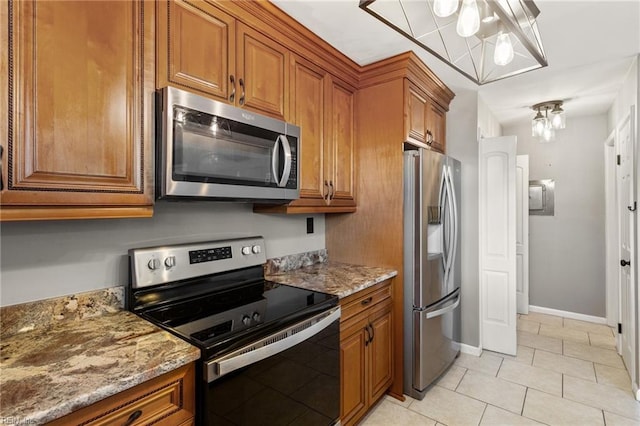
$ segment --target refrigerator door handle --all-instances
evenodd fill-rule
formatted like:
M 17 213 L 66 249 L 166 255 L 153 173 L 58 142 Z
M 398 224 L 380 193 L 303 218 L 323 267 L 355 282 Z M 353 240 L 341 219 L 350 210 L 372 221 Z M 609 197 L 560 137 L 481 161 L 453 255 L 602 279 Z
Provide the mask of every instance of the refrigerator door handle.
M 448 247 L 449 249 L 447 255 L 445 271 L 445 284 L 448 283 L 448 278 L 450 274 L 450 271 L 453 265 L 456 247 L 455 248 L 456 243 L 457 225 L 456 223 L 455 204 L 451 179 L 450 174 L 449 166 L 445 166 L 446 193 L 449 207 L 448 212 L 449 229 L 448 242 Z
M 453 235 L 451 255 L 451 268 L 455 262 L 455 258 L 457 251 L 457 245 L 459 228 L 458 217 L 458 212 L 455 189 L 452 178 L 451 166 L 447 166 L 448 170 L 448 179 L 449 187 L 448 191 L 451 195 L 452 217 L 451 221 L 453 225 Z
M 456 297 L 456 301 L 452 304 L 440 309 L 431 312 L 427 312 L 425 315 L 426 320 L 427 319 L 431 319 L 445 314 L 454 310 L 459 306 L 460 302 L 460 295 L 459 293 Z
M 439 219 L 442 224 L 442 239 L 443 237 L 442 246 L 442 260 L 446 282 L 447 273 L 447 269 L 448 259 L 450 252 L 447 248 L 449 247 L 449 241 L 447 240 L 447 236 L 444 232 L 444 219 L 445 221 L 444 212 L 444 208 L 447 196 L 448 189 L 447 184 L 446 169 L 443 165 L 441 177 L 441 182 L 439 194 L 439 201 L 441 216 Z

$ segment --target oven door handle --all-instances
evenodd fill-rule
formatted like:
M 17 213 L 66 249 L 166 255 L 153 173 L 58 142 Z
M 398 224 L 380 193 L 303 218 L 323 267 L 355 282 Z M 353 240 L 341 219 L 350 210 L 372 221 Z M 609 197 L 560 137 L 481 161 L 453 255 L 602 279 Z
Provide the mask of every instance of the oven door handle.
M 208 384 L 227 374 L 244 367 L 253 364 L 271 356 L 286 350 L 308 339 L 326 328 L 340 318 L 341 310 L 339 306 L 295 324 L 283 330 L 263 338 L 256 342 L 243 347 L 221 357 L 204 363 L 204 373 Z

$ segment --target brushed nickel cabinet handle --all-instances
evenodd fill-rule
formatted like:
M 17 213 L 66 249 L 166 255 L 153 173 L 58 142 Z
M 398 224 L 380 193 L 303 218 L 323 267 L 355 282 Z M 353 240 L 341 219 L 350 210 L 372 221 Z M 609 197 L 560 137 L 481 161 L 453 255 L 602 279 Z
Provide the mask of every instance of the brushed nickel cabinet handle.
M 333 199 L 335 194 L 334 187 L 332 180 L 329 181 L 330 193 L 329 198 L 332 199 Z
M 330 198 L 330 192 L 329 185 L 327 180 L 325 180 L 324 183 L 324 185 L 326 189 L 324 192 L 323 198 L 328 202 Z
M 364 306 L 368 305 L 372 300 L 372 296 L 368 297 L 368 298 L 361 301 L 361 304 Z
M 429 130 L 427 130 L 426 135 L 426 141 L 427 145 L 432 145 L 432 144 L 434 141 L 433 135 L 431 131 Z
M 239 101 L 240 106 L 241 105 L 244 105 L 245 101 L 245 86 L 244 82 L 242 78 L 240 78 L 239 81 L 240 89 L 241 87 L 242 91 Z
M 235 83 L 235 79 L 233 75 L 230 75 L 230 81 L 232 88 L 231 93 L 229 97 L 229 102 L 233 103 L 235 99 L 236 88 Z

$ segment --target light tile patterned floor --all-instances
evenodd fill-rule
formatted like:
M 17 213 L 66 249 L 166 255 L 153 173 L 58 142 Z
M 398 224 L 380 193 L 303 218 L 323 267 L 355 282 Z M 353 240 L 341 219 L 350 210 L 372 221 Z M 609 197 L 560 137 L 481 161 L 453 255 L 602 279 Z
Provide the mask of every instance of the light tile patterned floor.
M 615 351 L 615 333 L 608 326 L 537 313 L 518 316 L 518 352 L 516 357 L 486 351 L 479 357 L 461 354 L 453 365 L 427 393 L 422 401 L 408 397 L 404 403 L 386 395 L 363 420 L 361 426 L 375 426 L 445 425 L 452 426 L 483 425 L 557 425 L 561 426 L 580 425 L 640 425 L 640 403 L 633 398 L 630 379 L 621 358 Z

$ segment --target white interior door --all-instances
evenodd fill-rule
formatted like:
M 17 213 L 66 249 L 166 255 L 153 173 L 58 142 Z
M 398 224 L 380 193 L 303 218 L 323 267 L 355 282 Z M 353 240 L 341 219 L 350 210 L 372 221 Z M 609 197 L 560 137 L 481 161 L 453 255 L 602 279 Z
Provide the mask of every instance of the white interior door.
M 606 224 L 605 228 L 606 248 L 605 252 L 606 256 L 605 262 L 606 268 L 606 313 L 607 325 L 615 328 L 620 321 L 619 316 L 619 307 L 620 303 L 619 296 L 619 272 L 620 264 L 619 260 L 618 223 L 617 187 L 616 176 L 617 171 L 616 154 L 616 132 L 614 128 L 604 144 L 605 191 L 605 216 Z M 619 339 L 617 339 L 616 344 L 620 353 Z
M 516 158 L 516 289 L 517 313 L 522 314 L 528 314 L 529 300 L 529 195 L 528 191 L 529 185 L 529 155 L 518 155 Z
M 517 346 L 516 324 L 517 320 L 516 303 L 516 136 L 481 139 L 480 143 L 479 166 L 480 284 L 481 346 L 485 349 L 508 354 L 515 355 Z
M 619 271 L 620 293 L 620 322 L 622 327 L 621 340 L 621 355 L 633 380 L 636 376 L 635 342 L 636 308 L 635 299 L 636 295 L 635 276 L 637 266 L 635 256 L 635 229 L 636 225 L 634 173 L 635 169 L 634 165 L 633 114 L 630 114 L 618 127 L 618 153 L 619 163 L 617 180 L 618 184 L 619 240 L 620 267 Z

